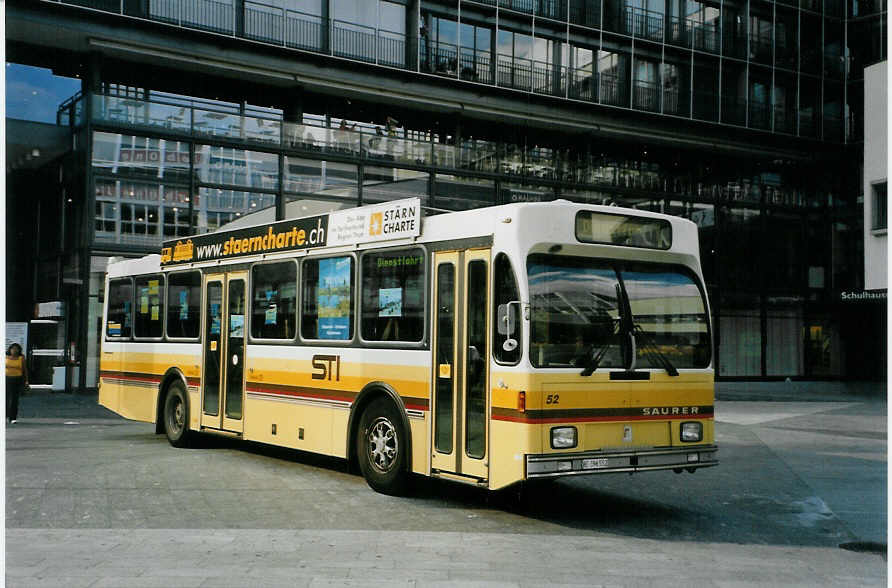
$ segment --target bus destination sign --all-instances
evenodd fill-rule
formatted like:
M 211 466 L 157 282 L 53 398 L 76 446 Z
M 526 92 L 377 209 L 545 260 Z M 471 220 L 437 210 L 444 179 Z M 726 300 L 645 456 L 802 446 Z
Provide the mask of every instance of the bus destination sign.
M 325 214 L 194 236 L 184 239 L 165 241 L 161 250 L 161 267 L 169 267 L 183 264 L 232 259 L 247 256 L 340 245 L 348 245 L 415 237 L 420 236 L 421 216 L 420 198 L 412 198 L 387 203 L 342 210 Z

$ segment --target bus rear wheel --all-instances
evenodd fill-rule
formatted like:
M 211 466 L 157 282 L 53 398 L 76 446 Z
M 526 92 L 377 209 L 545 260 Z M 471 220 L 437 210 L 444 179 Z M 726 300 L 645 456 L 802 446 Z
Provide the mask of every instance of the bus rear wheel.
M 379 492 L 390 495 L 400 495 L 406 492 L 408 477 L 406 469 L 407 455 L 407 438 L 397 411 L 392 402 L 382 397 L 373 401 L 363 412 L 357 437 L 357 455 L 361 471 L 370 487 Z
M 170 444 L 175 447 L 186 447 L 189 441 L 188 416 L 188 407 L 184 386 L 179 382 L 174 382 L 169 388 L 165 399 L 163 415 L 165 432 Z

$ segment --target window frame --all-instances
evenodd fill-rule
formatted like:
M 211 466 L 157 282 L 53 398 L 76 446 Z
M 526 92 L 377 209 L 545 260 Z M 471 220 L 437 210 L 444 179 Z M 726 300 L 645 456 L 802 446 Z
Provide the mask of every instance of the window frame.
M 871 192 L 871 217 L 870 221 L 871 229 L 871 233 L 875 235 L 883 235 L 887 233 L 888 229 L 888 201 L 887 180 L 873 182 L 870 184 Z M 877 205 L 881 199 L 883 202 L 883 214 L 881 219 L 879 213 L 879 208 Z
M 169 272 L 165 272 L 165 300 L 164 325 L 163 332 L 165 341 L 178 342 L 197 342 L 201 341 L 202 336 L 203 316 L 202 312 L 204 301 L 204 273 L 199 269 L 192 269 Z M 172 336 L 168 333 L 169 321 L 167 320 L 169 306 L 170 284 L 170 276 L 175 275 L 187 274 L 194 273 L 198 274 L 199 299 L 198 304 L 199 319 L 198 328 L 198 334 L 194 337 L 178 337 Z
M 108 279 L 107 291 L 105 297 L 104 315 L 105 315 L 103 332 L 104 340 L 114 342 L 123 342 L 133 340 L 134 323 L 133 316 L 133 305 L 135 289 L 134 282 L 134 276 L 125 276 L 121 277 L 113 278 Z M 126 336 L 114 336 L 108 334 L 109 306 L 111 299 L 111 290 L 113 282 L 123 282 L 125 281 L 129 282 L 130 288 L 131 320 L 130 333 Z
M 308 344 L 318 346 L 332 346 L 345 347 L 354 345 L 358 341 L 357 315 L 358 317 L 357 274 L 358 270 L 357 255 L 353 252 L 340 252 L 321 255 L 309 255 L 301 258 L 298 270 L 298 311 L 299 319 L 297 331 L 298 335 L 297 341 L 302 344 Z M 303 306 L 304 302 L 303 287 L 303 279 L 306 274 L 304 265 L 309 262 L 319 262 L 323 260 L 333 258 L 350 258 L 352 262 L 351 274 L 352 286 L 351 293 L 352 299 L 350 307 L 353 314 L 353 331 L 350 338 L 342 340 L 333 339 L 304 338 L 303 333 Z
M 356 297 L 357 319 L 356 340 L 361 346 L 387 348 L 407 348 L 420 349 L 426 347 L 429 335 L 429 315 L 431 290 L 429 286 L 431 277 L 430 256 L 426 247 L 419 245 L 405 245 L 388 248 L 374 249 L 368 249 L 360 252 L 357 268 L 358 277 L 357 284 L 357 291 L 359 295 Z M 363 283 L 365 275 L 363 268 L 364 258 L 368 255 L 394 253 L 401 251 L 421 251 L 424 261 L 424 271 L 422 276 L 423 300 L 422 318 L 423 324 L 422 335 L 420 341 L 385 341 L 367 340 L 362 337 Z
M 167 275 L 163 272 L 154 273 L 140 274 L 132 276 L 132 285 L 133 291 L 132 302 L 134 303 L 132 335 L 132 340 L 137 341 L 164 341 L 166 333 L 167 299 Z M 137 299 L 136 282 L 140 279 L 147 279 L 157 275 L 160 279 L 159 287 L 161 302 L 160 312 L 161 330 L 161 335 L 156 337 L 137 336 L 136 331 L 136 307 L 135 303 Z
M 278 345 L 292 345 L 299 341 L 302 315 L 301 309 L 302 299 L 301 294 L 302 258 L 293 258 L 271 259 L 252 263 L 248 269 L 248 276 L 246 280 L 246 289 L 250 294 L 246 307 L 248 314 L 247 336 L 246 343 L 251 344 Z M 258 266 L 289 263 L 295 266 L 295 334 L 291 339 L 263 338 L 257 338 L 253 337 L 254 300 L 253 296 L 254 290 L 254 268 Z

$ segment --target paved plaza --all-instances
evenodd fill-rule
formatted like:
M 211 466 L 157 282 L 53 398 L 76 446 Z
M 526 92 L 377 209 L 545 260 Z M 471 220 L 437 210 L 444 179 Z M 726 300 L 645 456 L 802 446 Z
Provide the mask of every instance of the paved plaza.
M 95 396 L 36 394 L 23 397 L 20 421 L 6 430 L 6 586 L 14 586 L 392 586 L 824 586 L 885 586 L 887 582 L 886 537 L 887 403 L 868 397 L 821 396 L 810 402 L 788 401 L 718 400 L 716 410 L 720 466 L 690 474 L 660 473 L 573 478 L 495 494 L 427 479 L 417 480 L 412 496 L 397 499 L 375 493 L 340 461 L 298 452 L 204 437 L 195 449 L 175 449 L 148 424 L 128 422 L 95 405 Z

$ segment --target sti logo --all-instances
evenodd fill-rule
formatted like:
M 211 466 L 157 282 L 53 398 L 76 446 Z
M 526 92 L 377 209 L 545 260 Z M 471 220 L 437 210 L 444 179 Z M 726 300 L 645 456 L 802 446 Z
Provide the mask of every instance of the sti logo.
M 383 224 L 383 212 L 378 212 L 370 215 L 369 236 L 377 236 L 382 234 Z

